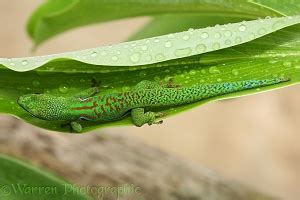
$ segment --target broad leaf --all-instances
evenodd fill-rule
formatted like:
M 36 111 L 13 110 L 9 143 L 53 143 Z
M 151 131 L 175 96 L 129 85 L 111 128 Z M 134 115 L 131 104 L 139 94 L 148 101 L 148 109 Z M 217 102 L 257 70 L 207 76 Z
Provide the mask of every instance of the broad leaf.
M 90 198 L 80 193 L 78 189 L 70 184 L 59 179 L 52 175 L 47 172 L 41 170 L 22 161 L 4 155 L 0 155 L 0 196 L 0 200 L 29 200 L 27 199 L 36 200 L 47 200 L 51 199 L 72 200 L 86 200 L 90 199 Z
M 200 84 L 257 79 L 263 79 L 284 76 L 292 80 L 284 84 L 270 86 L 255 90 L 248 90 L 218 97 L 193 104 L 164 110 L 169 115 L 179 112 L 210 101 L 244 95 L 281 87 L 299 82 L 300 62 L 298 58 L 300 38 L 298 25 L 292 25 L 300 22 L 299 17 L 292 17 L 267 19 L 213 27 L 205 29 L 195 30 L 138 41 L 116 45 L 111 47 L 102 47 L 95 49 L 49 56 L 18 59 L 0 59 L 1 66 L 0 81 L 1 86 L 0 93 L 0 111 L 13 114 L 35 125 L 49 129 L 60 131 L 70 131 L 60 127 L 60 123 L 43 121 L 32 117 L 16 104 L 17 98 L 21 95 L 31 93 L 47 93 L 62 96 L 71 95 L 90 87 L 92 77 L 102 81 L 101 88 L 103 93 L 117 91 L 127 91 L 141 80 L 167 81 L 170 77 L 174 77 L 174 81 L 184 87 L 196 84 Z M 84 132 L 103 126 L 129 123 L 129 117 L 119 121 L 107 123 L 84 123 Z M 20 71 L 32 70 L 23 73 L 12 71 L 5 67 Z M 148 55 L 152 55 L 150 60 Z
M 35 43 L 37 45 L 57 34 L 73 28 L 85 25 L 130 17 L 165 14 L 166 13 L 196 14 L 215 16 L 223 16 L 229 13 L 233 16 L 242 16 L 246 19 L 252 19 L 258 16 L 276 16 L 276 13 L 268 9 L 248 2 L 243 0 L 179 0 L 176 1 L 172 0 L 132 0 L 128 1 L 120 0 L 69 0 L 65 1 L 57 0 L 49 0 L 39 7 L 32 16 L 28 24 L 28 33 Z

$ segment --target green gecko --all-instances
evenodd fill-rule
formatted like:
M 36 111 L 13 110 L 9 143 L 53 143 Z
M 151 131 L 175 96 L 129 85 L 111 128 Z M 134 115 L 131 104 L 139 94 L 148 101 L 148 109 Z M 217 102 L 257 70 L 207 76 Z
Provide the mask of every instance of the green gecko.
M 118 120 L 130 112 L 132 123 L 140 128 L 145 124 L 151 125 L 163 123 L 157 118 L 161 118 L 164 114 L 159 112 L 151 112 L 151 109 L 166 107 L 175 107 L 181 105 L 192 103 L 209 98 L 234 92 L 266 86 L 281 83 L 290 80 L 286 78 L 272 78 L 274 79 L 251 80 L 223 83 L 197 85 L 189 87 L 177 87 L 171 81 L 166 85 L 162 85 L 158 83 L 145 80 L 137 84 L 134 88 L 127 92 L 123 92 L 106 94 L 100 95 L 97 87 L 93 87 L 77 95 L 68 97 L 59 97 L 46 94 L 28 94 L 19 97 L 18 104 L 24 109 L 32 115 L 37 118 L 49 121 L 58 121 L 70 123 L 72 129 L 76 132 L 82 132 L 82 127 L 80 123 L 82 120 L 93 121 L 106 122 Z

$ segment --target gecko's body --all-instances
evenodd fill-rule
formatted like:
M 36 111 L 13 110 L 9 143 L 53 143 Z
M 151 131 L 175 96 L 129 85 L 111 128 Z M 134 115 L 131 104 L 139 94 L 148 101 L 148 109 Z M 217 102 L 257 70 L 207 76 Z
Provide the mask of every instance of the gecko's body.
M 137 126 L 141 126 L 147 123 L 150 125 L 162 122 L 155 119 L 163 114 L 151 112 L 151 109 L 165 107 L 174 107 L 199 101 L 205 99 L 238 91 L 250 89 L 280 83 L 288 80 L 285 78 L 274 78 L 276 79 L 254 80 L 243 81 L 228 83 L 222 83 L 202 85 L 198 85 L 190 87 L 185 87 L 179 88 L 170 86 L 162 86 L 156 83 L 148 81 L 143 81 L 136 85 L 135 88 L 127 92 L 104 94 L 105 95 L 96 94 L 97 88 L 92 88 L 88 91 L 71 97 L 59 97 L 43 94 L 34 94 L 24 95 L 19 98 L 18 103 L 27 111 L 34 116 L 44 120 L 70 122 L 73 129 L 78 132 L 81 132 L 82 128 L 80 124 L 80 120 L 95 121 L 111 121 L 118 120 L 130 111 L 133 124 Z

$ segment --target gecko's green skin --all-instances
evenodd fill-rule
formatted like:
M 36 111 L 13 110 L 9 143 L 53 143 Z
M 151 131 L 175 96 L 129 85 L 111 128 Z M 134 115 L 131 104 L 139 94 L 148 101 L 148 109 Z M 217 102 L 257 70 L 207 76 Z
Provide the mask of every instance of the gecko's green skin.
M 240 81 L 229 83 L 221 83 L 201 85 L 197 85 L 190 87 L 174 87 L 170 84 L 165 87 L 157 83 L 145 80 L 136 85 L 133 89 L 127 92 L 113 93 L 109 94 L 99 95 L 96 87 L 92 88 L 85 92 L 71 97 L 60 97 L 44 94 L 30 94 L 19 97 L 18 104 L 32 115 L 38 118 L 49 121 L 60 121 L 70 123 L 74 131 L 81 132 L 82 128 L 80 124 L 81 120 L 94 121 L 112 121 L 120 119 L 130 111 L 133 124 L 139 127 L 147 123 L 148 125 L 162 123 L 155 118 L 161 117 L 163 113 L 157 113 L 151 112 L 151 109 L 165 107 L 174 107 L 199 101 L 205 99 L 238 91 L 276 84 L 289 80 L 285 78 L 275 78 L 273 79 Z

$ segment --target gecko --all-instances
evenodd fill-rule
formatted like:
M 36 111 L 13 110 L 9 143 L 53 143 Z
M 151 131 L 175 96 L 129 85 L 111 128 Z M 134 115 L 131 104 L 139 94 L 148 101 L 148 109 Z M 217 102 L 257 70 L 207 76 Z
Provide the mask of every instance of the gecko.
M 92 87 L 78 94 L 67 97 L 62 97 L 45 94 L 28 94 L 20 96 L 17 101 L 19 105 L 31 115 L 40 119 L 50 121 L 60 121 L 69 124 L 73 131 L 80 133 L 83 129 L 81 121 L 108 122 L 118 120 L 130 113 L 132 122 L 135 126 L 140 127 L 146 124 L 150 125 L 163 123 L 161 119 L 165 114 L 161 112 L 153 112 L 154 108 L 173 107 L 193 103 L 206 99 L 239 91 L 262 87 L 289 81 L 289 78 L 271 78 L 273 79 L 252 80 L 207 84 L 202 84 L 186 87 L 175 86 L 172 80 L 163 85 L 159 83 L 146 80 L 141 81 L 130 90 L 125 92 L 119 92 L 104 94 L 99 93 L 99 87 Z

